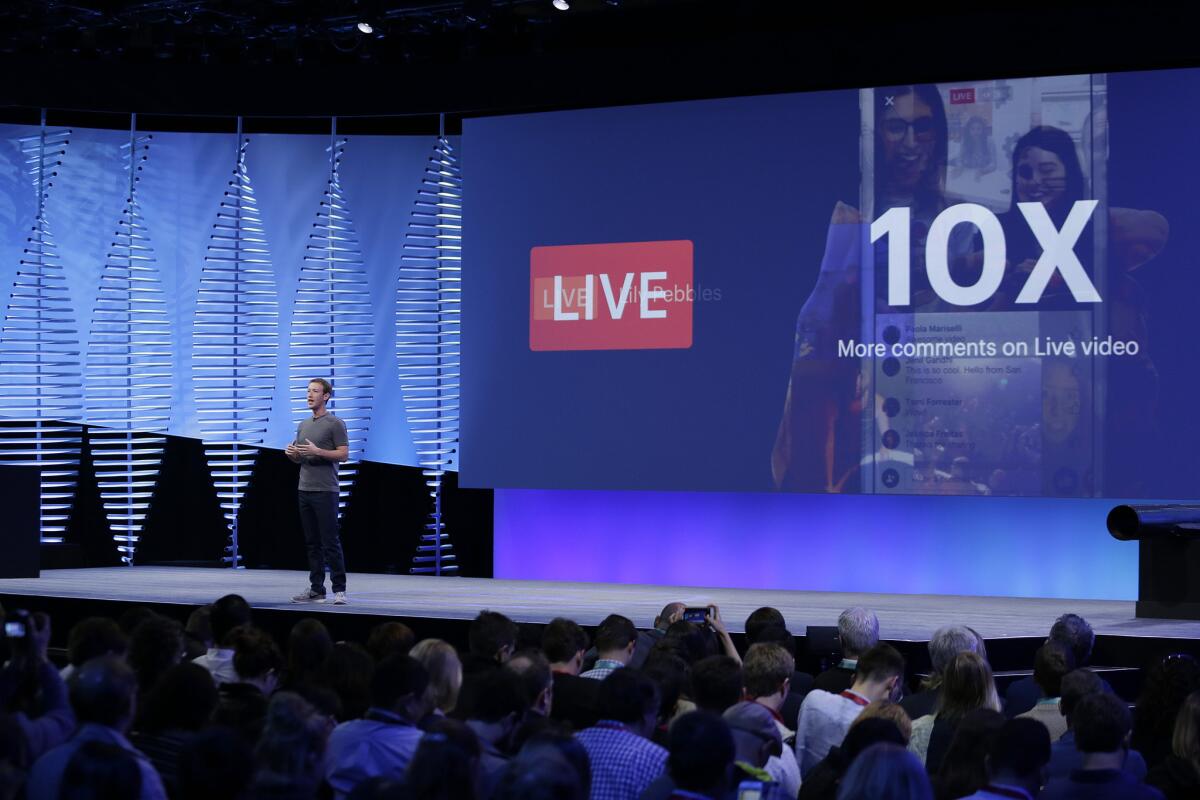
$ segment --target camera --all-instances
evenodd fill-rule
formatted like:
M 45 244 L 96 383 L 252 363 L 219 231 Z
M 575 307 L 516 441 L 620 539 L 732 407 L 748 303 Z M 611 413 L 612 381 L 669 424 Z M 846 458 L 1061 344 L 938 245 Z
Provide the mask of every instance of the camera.
M 711 613 L 711 606 L 705 606 L 703 607 L 686 607 L 683 612 L 682 619 L 697 625 L 704 625 L 708 623 L 708 619 Z
M 31 619 L 28 611 L 21 609 L 16 609 L 9 613 L 5 620 L 5 637 L 11 639 L 26 639 L 30 632 Z

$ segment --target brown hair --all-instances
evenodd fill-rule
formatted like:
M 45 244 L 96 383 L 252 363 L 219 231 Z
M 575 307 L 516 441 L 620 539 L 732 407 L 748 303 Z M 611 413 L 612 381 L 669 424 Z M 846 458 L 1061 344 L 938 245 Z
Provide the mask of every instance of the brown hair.
M 752 698 L 767 696 L 775 693 L 783 682 L 791 677 L 795 669 L 795 660 L 782 645 L 774 643 L 754 643 L 747 652 L 743 668 L 743 678 L 747 695 Z
M 992 672 L 986 660 L 972 652 L 962 652 L 957 655 L 946 668 L 937 707 L 938 718 L 958 719 L 975 708 L 990 708 L 999 712 L 1000 704 Z
M 1200 768 L 1200 691 L 1196 691 L 1189 694 L 1179 711 L 1176 717 L 1172 741 L 1172 750 L 1174 755 L 1191 763 L 1194 768 Z
M 884 700 L 872 703 L 862 710 L 852 723 L 851 728 L 864 720 L 874 718 L 885 719 L 894 723 L 899 731 L 906 746 L 911 738 L 912 730 L 912 721 L 908 713 L 899 704 Z
M 331 397 L 333 396 L 333 388 L 331 383 L 327 380 L 323 378 L 314 378 L 309 381 L 309 385 L 315 383 L 321 385 L 324 393 L 325 394 Z

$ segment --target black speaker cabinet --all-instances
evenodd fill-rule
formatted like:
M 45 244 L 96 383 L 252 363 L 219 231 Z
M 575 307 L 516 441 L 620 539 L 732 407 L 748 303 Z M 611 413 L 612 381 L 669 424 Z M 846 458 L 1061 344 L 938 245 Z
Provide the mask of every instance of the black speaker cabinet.
M 40 577 L 39 549 L 40 545 L 40 471 L 34 467 L 0 465 L 0 508 L 5 509 L 4 522 L 0 527 L 0 578 L 32 578 Z

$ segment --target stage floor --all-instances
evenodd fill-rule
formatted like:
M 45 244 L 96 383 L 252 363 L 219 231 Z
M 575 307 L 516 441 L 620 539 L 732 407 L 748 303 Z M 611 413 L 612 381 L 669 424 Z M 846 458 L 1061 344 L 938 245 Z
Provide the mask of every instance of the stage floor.
M 350 574 L 347 606 L 291 603 L 288 598 L 306 586 L 306 573 L 296 571 L 153 567 L 44 570 L 40 579 L 0 579 L 0 594 L 192 605 L 205 604 L 228 592 L 242 594 L 253 607 L 302 612 L 339 613 L 463 620 L 472 618 L 482 609 L 499 610 L 519 622 L 546 622 L 557 616 L 567 616 L 584 625 L 594 625 L 611 613 L 622 613 L 641 627 L 649 627 L 658 611 L 668 602 L 679 601 L 692 605 L 718 604 L 731 632 L 740 632 L 748 613 L 765 604 L 781 609 L 793 633 L 802 634 L 806 625 L 832 625 L 843 608 L 859 605 L 876 610 L 884 639 L 926 642 L 939 626 L 954 623 L 970 625 L 986 638 L 1042 637 L 1060 614 L 1073 611 L 1087 618 L 1100 635 L 1200 639 L 1200 622 L 1134 619 L 1134 602 L 1112 601 L 784 591 L 481 579 L 475 578 Z

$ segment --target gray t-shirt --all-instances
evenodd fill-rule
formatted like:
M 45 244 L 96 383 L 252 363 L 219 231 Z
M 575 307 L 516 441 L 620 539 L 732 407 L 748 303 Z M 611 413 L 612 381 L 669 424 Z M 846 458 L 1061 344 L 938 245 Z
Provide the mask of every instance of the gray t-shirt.
M 295 444 L 303 444 L 306 439 L 319 448 L 326 450 L 333 450 L 343 445 L 348 445 L 348 433 L 344 422 L 329 412 L 318 418 L 308 417 L 299 424 Z M 339 491 L 338 475 L 336 462 L 317 456 L 301 456 L 298 490 L 303 491 L 324 491 L 335 492 Z

